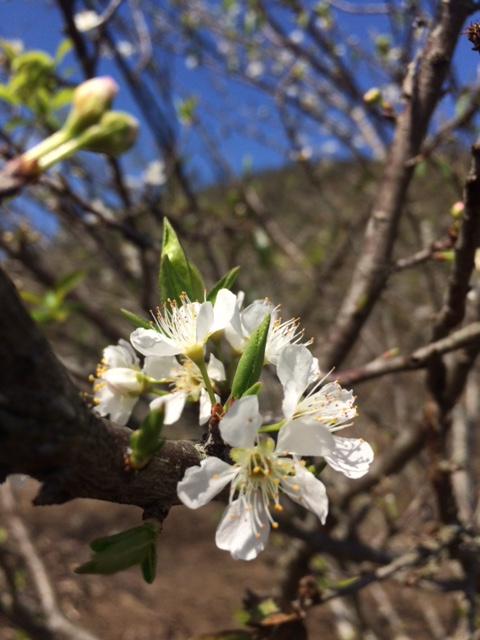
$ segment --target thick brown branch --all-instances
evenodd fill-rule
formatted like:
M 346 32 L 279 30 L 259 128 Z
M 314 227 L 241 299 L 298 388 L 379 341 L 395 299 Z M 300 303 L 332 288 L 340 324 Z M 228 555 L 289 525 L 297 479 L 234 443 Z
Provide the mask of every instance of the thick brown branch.
M 130 430 L 98 417 L 87 407 L 43 336 L 24 308 L 9 278 L 0 270 L 0 392 L 0 480 L 12 473 L 25 473 L 41 481 L 42 487 L 36 499 L 37 504 L 61 503 L 77 497 L 86 497 L 140 506 L 145 511 L 145 515 L 162 517 L 177 500 L 176 484 L 183 476 L 185 469 L 199 462 L 199 454 L 193 443 L 188 441 L 168 442 L 143 470 L 136 472 L 125 471 L 124 456 L 129 443 Z

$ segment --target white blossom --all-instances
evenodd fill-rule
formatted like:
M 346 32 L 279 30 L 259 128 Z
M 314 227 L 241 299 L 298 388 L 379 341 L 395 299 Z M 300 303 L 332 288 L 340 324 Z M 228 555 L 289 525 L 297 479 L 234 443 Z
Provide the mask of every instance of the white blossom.
M 321 386 L 322 380 L 318 381 L 317 364 L 311 353 L 302 345 L 290 345 L 283 350 L 279 357 L 277 374 L 284 388 L 284 399 L 282 405 L 285 421 L 279 430 L 278 447 L 303 455 L 303 451 L 297 450 L 297 442 L 308 443 L 309 455 L 323 456 L 329 465 L 351 478 L 358 478 L 366 473 L 373 458 L 373 452 L 369 444 L 361 439 L 333 436 L 332 432 L 351 425 L 351 421 L 357 415 L 353 393 L 344 389 L 335 381 Z M 311 392 L 303 396 L 316 377 L 317 381 Z
M 188 398 L 200 404 L 199 419 L 199 424 L 204 424 L 210 418 L 212 405 L 205 387 L 205 383 L 199 368 L 195 363 L 189 360 L 179 363 L 175 356 L 156 358 L 155 377 L 169 383 L 172 391 L 154 399 L 150 404 L 150 409 L 157 409 L 162 406 L 165 411 L 164 424 L 172 424 L 180 418 Z M 212 353 L 207 368 L 207 373 L 211 381 L 218 382 L 226 379 L 224 366 Z M 219 402 L 219 396 L 215 397 Z
M 231 451 L 233 466 L 213 456 L 202 460 L 200 466 L 189 467 L 177 487 L 178 496 L 186 506 L 195 509 L 206 504 L 225 487 L 230 484 L 230 495 L 229 504 L 216 531 L 216 543 L 219 548 L 229 551 L 234 559 L 252 560 L 265 547 L 271 527 L 278 527 L 270 510 L 281 512 L 280 493 L 285 493 L 293 500 L 311 510 L 324 524 L 328 510 L 328 501 L 324 485 L 310 473 L 296 456 L 288 457 L 288 452 L 280 450 L 271 438 L 261 438 L 257 432 L 263 422 L 258 410 L 258 397 L 246 396 L 235 402 L 220 422 L 220 431 L 223 439 L 234 447 Z M 299 443 L 299 450 L 305 448 Z
M 265 351 L 265 363 L 277 364 L 279 355 L 286 346 L 300 342 L 303 338 L 305 332 L 300 328 L 300 322 L 298 318 L 293 318 L 284 322 L 280 314 L 280 305 L 276 306 L 267 299 L 255 301 L 240 312 L 241 331 L 237 330 L 238 325 L 226 327 L 225 332 L 226 337 L 233 349 L 239 353 L 243 352 L 253 331 L 258 328 L 267 313 L 271 314 L 271 321 Z M 310 344 L 311 340 L 304 344 Z
M 110 416 L 111 420 L 120 424 L 126 424 L 144 386 L 144 375 L 141 370 L 140 363 L 131 346 L 127 341 L 120 339 L 118 345 L 110 345 L 104 349 L 102 361 L 97 367 L 95 377 L 91 376 L 91 381 L 93 382 L 94 400 L 96 411 L 102 416 Z
M 237 298 L 233 293 L 226 289 L 222 289 L 218 292 L 214 306 L 210 301 L 201 302 L 191 302 L 185 295 L 180 305 L 172 304 L 164 306 L 163 312 L 159 312 L 155 317 L 156 329 L 137 328 L 131 335 L 131 343 L 141 354 L 162 357 L 182 354 L 194 360 L 203 357 L 204 346 L 209 336 L 224 329 L 226 325 L 234 321 L 234 315 L 238 315 Z

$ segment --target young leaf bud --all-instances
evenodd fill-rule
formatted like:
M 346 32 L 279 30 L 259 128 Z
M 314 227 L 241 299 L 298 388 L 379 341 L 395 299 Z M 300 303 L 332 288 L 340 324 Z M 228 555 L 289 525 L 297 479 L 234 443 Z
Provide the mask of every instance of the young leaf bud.
M 129 114 L 124 112 L 108 111 L 103 115 L 98 124 L 92 126 L 83 134 L 79 140 L 81 149 L 95 152 L 104 153 L 111 156 L 117 156 L 128 150 L 134 143 L 138 134 L 139 124 L 137 120 Z

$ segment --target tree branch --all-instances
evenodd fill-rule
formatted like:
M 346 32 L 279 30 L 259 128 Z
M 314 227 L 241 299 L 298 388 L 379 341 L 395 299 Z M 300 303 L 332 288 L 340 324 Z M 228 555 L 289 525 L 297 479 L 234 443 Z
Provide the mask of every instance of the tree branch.
M 0 320 L 0 482 L 13 473 L 25 473 L 44 483 L 35 499 L 36 504 L 59 504 L 79 496 L 138 506 L 145 510 L 144 517 L 156 517 L 163 519 L 171 506 L 177 503 L 176 484 L 182 478 L 186 468 L 199 463 L 200 455 L 192 441 L 168 441 L 143 470 L 134 472 L 125 470 L 124 459 L 129 443 L 130 430 L 98 417 L 89 409 L 41 333 L 23 306 L 8 276 L 0 268 L 0 298 L 2 302 Z
M 405 199 L 415 165 L 414 160 L 419 153 L 433 112 L 442 95 L 442 89 L 457 40 L 465 20 L 472 11 L 472 4 L 458 1 L 441 4 L 438 17 L 433 23 L 419 61 L 412 70 L 412 87 L 408 91 L 405 108 L 398 118 L 394 137 L 384 173 L 365 233 L 361 255 L 335 325 L 319 350 L 322 355 L 322 367 L 326 370 L 341 363 L 356 340 L 363 325 L 381 294 L 389 276 L 392 250 Z

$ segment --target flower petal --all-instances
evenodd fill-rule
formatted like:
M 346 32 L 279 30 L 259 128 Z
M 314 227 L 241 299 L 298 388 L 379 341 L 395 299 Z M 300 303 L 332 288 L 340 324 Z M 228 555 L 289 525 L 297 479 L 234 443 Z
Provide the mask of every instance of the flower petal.
M 210 378 L 215 381 L 222 381 L 226 380 L 225 368 L 222 362 L 216 358 L 213 354 L 210 354 L 209 362 L 207 368 L 207 372 Z
M 112 368 L 122 367 L 133 368 L 139 368 L 139 361 L 131 345 L 125 339 L 120 339 L 117 345 L 108 345 L 103 351 L 103 357 L 107 365 Z
M 179 392 L 169 393 L 155 398 L 149 405 L 150 409 L 153 410 L 163 407 L 165 411 L 164 420 L 164 424 L 170 425 L 178 421 L 183 411 L 188 394 L 182 391 L 177 391 Z
M 373 451 L 370 445 L 362 439 L 346 438 L 334 436 L 335 446 L 334 450 L 329 454 L 324 456 L 327 463 L 334 469 L 343 473 L 350 478 L 359 478 L 366 474 L 374 457 Z
M 325 425 L 311 417 L 304 417 L 285 423 L 280 429 L 277 442 L 276 452 L 286 451 L 300 455 L 325 456 L 331 453 L 335 448 L 335 440 L 330 431 Z
M 142 390 L 143 386 L 143 382 L 139 381 L 144 377 L 140 372 L 130 368 L 120 367 L 108 369 L 102 374 L 102 378 L 113 391 L 119 394 L 139 394 Z
M 151 329 L 138 328 L 132 332 L 130 339 L 133 346 L 142 354 L 148 356 L 165 356 L 174 355 L 182 353 L 182 349 L 174 344 L 168 342 L 166 338 L 156 331 Z
M 239 331 L 240 325 L 240 320 L 237 302 L 237 296 L 227 289 L 220 289 L 217 294 L 213 311 L 214 311 L 214 316 L 213 323 L 210 330 L 210 333 L 215 333 L 216 331 L 223 330 L 226 326 L 232 322 L 235 329 Z
M 97 403 L 95 407 L 96 412 L 101 416 L 109 416 L 112 421 L 120 425 L 125 425 L 128 421 L 134 406 L 138 402 L 138 397 L 132 397 L 128 395 L 122 395 L 114 392 L 106 385 L 97 390 Z
M 263 299 L 265 300 L 257 300 L 245 308 L 241 315 L 241 319 L 245 334 L 249 337 L 254 330 L 260 325 L 266 315 L 270 313 L 275 320 L 275 307 L 269 300 Z
M 254 508 L 245 504 L 243 500 L 237 499 L 230 504 L 225 511 L 216 532 L 216 544 L 220 549 L 229 551 L 234 559 L 247 560 L 253 560 L 265 548 L 270 530 L 270 522 L 262 502 Z
M 172 377 L 172 370 L 176 371 L 177 370 L 182 369 L 175 356 L 166 356 L 164 357 L 150 356 L 145 357 L 144 371 L 148 376 L 157 380 Z
M 313 512 L 320 520 L 323 525 L 325 523 L 328 512 L 328 500 L 326 490 L 324 485 L 298 461 L 294 460 L 295 476 L 287 476 L 283 479 L 281 484 L 282 488 L 287 495 L 296 502 Z
M 253 446 L 258 430 L 262 423 L 262 417 L 259 412 L 258 397 L 250 394 L 235 401 L 221 420 L 219 428 L 222 438 L 229 444 L 235 447 L 244 448 L 248 448 Z
M 297 399 L 302 395 L 308 385 L 313 365 L 313 357 L 309 350 L 304 345 L 294 344 L 285 347 L 281 352 L 278 359 L 277 374 L 283 386 L 289 382 L 295 381 L 298 393 Z
M 203 344 L 206 340 L 208 336 L 212 331 L 211 330 L 214 319 L 213 305 L 207 301 L 200 304 L 196 319 L 195 336 L 196 344 Z
M 216 457 L 210 457 L 202 460 L 200 466 L 192 466 L 187 469 L 183 478 L 177 485 L 177 494 L 180 500 L 189 508 L 195 509 L 206 504 L 224 488 L 237 474 L 239 470 Z

